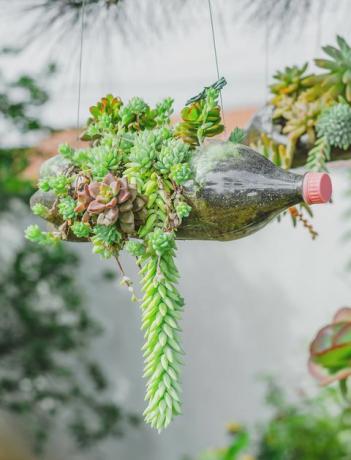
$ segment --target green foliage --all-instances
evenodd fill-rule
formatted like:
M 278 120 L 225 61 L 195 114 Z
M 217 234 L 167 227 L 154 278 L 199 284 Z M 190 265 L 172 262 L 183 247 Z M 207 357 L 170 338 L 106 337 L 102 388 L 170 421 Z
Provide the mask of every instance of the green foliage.
M 49 215 L 50 211 L 47 207 L 40 203 L 36 203 L 32 208 L 32 213 L 44 219 L 47 219 Z
M 338 147 L 345 150 L 351 146 L 351 108 L 348 104 L 341 102 L 323 111 L 318 120 L 316 128 L 319 137 L 324 137 L 328 144 L 333 147 Z
M 164 100 L 153 109 L 140 98 L 132 98 L 126 106 L 119 98 L 108 95 L 90 109 L 91 116 L 83 137 L 92 141 L 90 148 L 76 151 L 67 145 L 60 146 L 60 153 L 70 164 L 63 174 L 43 178 L 38 186 L 45 191 L 53 190 L 58 197 L 57 207 L 63 221 L 59 231 L 63 239 L 67 238 L 70 231 L 79 238 L 86 237 L 93 243 L 93 251 L 105 258 L 114 257 L 118 260 L 119 253 L 124 247 L 136 258 L 141 269 L 143 298 L 141 307 L 143 315 L 142 327 L 145 332 L 145 376 L 148 380 L 147 385 L 145 420 L 158 430 L 164 429 L 181 410 L 180 393 L 180 380 L 181 350 L 179 321 L 184 302 L 176 287 L 179 275 L 174 262 L 176 232 L 183 218 L 190 214 L 192 208 L 182 200 L 182 184 L 193 177 L 190 163 L 191 149 L 196 143 L 189 146 L 180 134 L 179 127 L 174 128 L 170 123 L 173 101 L 169 98 Z M 211 87 L 206 89 L 203 98 L 183 110 L 188 113 L 192 128 L 196 125 L 196 140 L 202 140 L 223 130 L 218 103 L 219 88 Z M 37 242 L 48 242 L 51 235 L 42 233 L 36 228 L 30 228 L 26 236 Z M 136 298 L 129 278 L 123 274 L 122 282 L 132 293 L 132 299 Z M 141 242 L 130 241 L 131 236 L 139 238 Z M 196 111 L 196 120 L 192 118 Z
M 351 48 L 348 44 L 345 39 L 340 36 L 337 36 L 337 48 L 329 45 L 322 48 L 324 52 L 328 55 L 329 59 L 315 59 L 316 65 L 326 71 L 326 73 L 319 76 L 322 86 L 336 97 L 339 96 L 345 97 L 348 102 L 351 102 Z
M 48 191 L 52 190 L 57 196 L 65 196 L 68 194 L 68 190 L 71 182 L 70 178 L 64 175 L 58 175 L 56 176 L 48 177 L 41 180 L 39 184 L 39 188 L 44 191 Z
M 282 71 L 278 71 L 273 75 L 273 79 L 277 81 L 270 85 L 270 89 L 273 94 L 280 95 L 285 94 L 283 95 L 298 96 L 302 90 L 309 86 L 305 82 L 306 75 L 306 71 L 308 67 L 308 63 L 306 63 L 300 67 L 298 66 L 288 66 Z
M 182 351 L 179 338 L 179 320 L 184 303 L 175 286 L 179 278 L 179 274 L 173 260 L 175 246 L 173 234 L 163 234 L 159 228 L 149 235 L 150 242 L 147 254 L 139 259 L 139 263 L 144 265 L 141 270 L 142 280 L 143 299 L 141 307 L 143 312 L 142 323 L 142 328 L 145 332 L 145 338 L 146 342 L 144 346 L 145 367 L 144 376 L 148 378 L 146 397 L 148 401 L 148 405 L 144 413 L 146 421 L 153 427 L 160 431 L 168 425 L 174 416 L 181 413 L 180 392 L 180 368 Z
M 181 113 L 182 122 L 177 125 L 175 135 L 191 146 L 194 147 L 201 144 L 206 137 L 212 137 L 223 132 L 225 128 L 221 122 L 221 111 L 218 102 L 220 90 L 213 87 L 209 87 L 205 91 L 204 95 L 200 98 L 196 97 L 194 102 L 184 108 Z
M 316 170 L 325 168 L 325 164 L 330 158 L 329 154 L 332 147 L 347 149 L 351 144 L 351 110 L 350 106 L 351 98 L 351 49 L 343 38 L 337 37 L 339 49 L 332 46 L 326 46 L 322 48 L 333 60 L 319 59 L 314 60 L 318 66 L 328 70 L 329 73 L 304 75 L 308 66 L 296 67 L 287 67 L 284 71 L 275 73 L 274 78 L 278 81 L 270 86 L 273 97 L 271 101 L 273 108 L 273 122 L 281 133 L 287 135 L 287 145 L 279 144 L 274 141 L 270 140 L 278 154 L 280 164 L 286 168 L 290 168 L 293 162 L 297 146 L 307 143 L 310 149 L 310 155 L 307 162 L 309 168 Z M 344 102 L 339 103 L 342 97 Z M 317 139 L 325 138 L 323 141 Z
M 246 136 L 245 130 L 244 130 L 240 128 L 236 127 L 231 133 L 229 137 L 229 141 L 235 144 L 242 144 Z
M 190 166 L 187 164 L 181 164 L 179 163 L 171 167 L 171 172 L 169 176 L 177 185 L 181 185 L 192 177 L 192 172 Z
M 329 143 L 326 137 L 320 137 L 316 142 L 313 148 L 309 151 L 306 166 L 306 168 L 312 171 L 316 171 L 320 172 L 327 171 L 326 162 L 330 160 L 331 148 Z
M 1 306 L 0 341 L 1 368 L 0 373 L 0 408 L 23 418 L 23 422 L 33 431 L 36 450 L 42 451 L 51 432 L 56 430 L 57 418 L 64 419 L 67 430 L 81 448 L 91 448 L 94 444 L 109 436 L 120 437 L 127 426 L 137 422 L 136 416 L 125 412 L 106 397 L 108 383 L 100 366 L 89 359 L 88 348 L 90 341 L 100 333 L 101 329 L 88 312 L 82 298 L 81 289 L 74 281 L 78 265 L 78 257 L 58 243 L 60 236 L 59 232 L 49 233 L 42 232 L 35 224 L 27 229 L 27 237 L 40 245 L 27 243 L 13 252 L 10 259 L 0 254 L 0 302 Z M 12 126 L 24 132 L 43 128 L 33 109 L 38 109 L 47 99 L 46 92 L 41 89 L 36 79 L 22 77 L 17 82 L 9 83 L 5 94 L 0 94 L 0 113 Z M 32 183 L 21 176 L 28 165 L 31 150 L 24 148 L 0 149 L 0 211 L 6 210 L 14 197 L 26 203 L 33 192 Z M 39 202 L 32 208 L 35 214 L 45 219 L 51 211 Z M 22 101 L 17 98 L 19 87 L 23 97 Z M 14 99 L 12 90 L 18 92 Z
M 30 241 L 38 244 L 43 246 L 48 245 L 55 245 L 60 241 L 60 237 L 52 232 L 46 232 L 42 231 L 38 225 L 31 225 L 26 229 L 25 236 L 29 241 Z
M 1 87 L 0 98 L 0 119 L 14 127 L 23 133 L 30 131 L 42 130 L 44 127 L 39 117 L 34 116 L 34 111 L 38 112 L 38 109 L 48 101 L 48 94 L 44 87 L 44 83 L 55 71 L 55 66 L 51 63 L 46 70 L 34 76 L 27 74 L 22 74 L 15 80 L 8 80 L 4 73 L 0 73 L 0 83 Z M 22 94 L 19 99 L 18 94 Z
M 144 243 L 136 241 L 128 241 L 125 246 L 125 248 L 131 255 L 135 257 L 139 257 L 145 255 L 146 250 L 145 245 Z
M 176 212 L 179 218 L 181 219 L 185 218 L 189 216 L 191 211 L 191 206 L 184 202 L 180 202 L 180 203 L 176 205 Z
M 34 186 L 30 180 L 24 179 L 21 175 L 28 165 L 29 154 L 27 149 L 23 148 L 5 149 L 0 149 L 0 212 L 8 209 L 11 199 L 18 198 L 23 201 L 27 201 L 34 190 Z
M 90 110 L 92 116 L 88 121 L 88 126 L 82 137 L 85 140 L 90 140 L 99 139 L 107 133 L 111 132 L 115 133 L 124 131 L 132 133 L 154 128 L 158 126 L 162 126 L 169 123 L 169 118 L 173 111 L 173 99 L 167 98 L 156 105 L 155 109 L 151 109 L 149 105 L 139 97 L 134 97 L 125 106 L 120 98 L 116 98 L 109 94 L 103 98 L 94 106 Z
M 82 222 L 75 221 L 71 227 L 73 234 L 79 238 L 88 238 L 90 235 L 91 229 L 89 225 Z
M 347 307 L 343 307 L 336 312 L 331 323 L 321 329 L 312 342 L 310 348 L 310 370 L 312 375 L 321 383 L 325 385 L 338 381 L 345 381 L 351 374 L 351 369 L 349 359 L 351 351 L 351 341 L 350 337 L 351 321 L 351 308 Z
M 109 436 L 120 436 L 126 426 L 135 420 L 134 416 L 125 412 L 106 398 L 107 382 L 99 365 L 88 358 L 87 349 L 91 340 L 101 332 L 100 327 L 90 315 L 82 301 L 81 289 L 74 280 L 78 264 L 78 258 L 60 244 L 48 248 L 30 244 L 26 244 L 15 253 L 10 264 L 2 260 L 0 266 L 0 300 L 3 318 L 0 324 L 0 354 L 1 360 L 0 385 L 0 407 L 25 418 L 27 425 L 33 430 L 37 449 L 42 450 L 50 434 L 55 428 L 57 418 L 61 412 L 65 417 L 67 429 L 81 448 L 89 448 L 95 443 Z
M 173 167 L 184 162 L 189 160 L 190 156 L 190 147 L 179 140 L 172 138 L 170 138 L 167 142 L 163 143 L 162 147 L 158 155 L 158 160 L 156 165 L 159 170 L 162 174 L 169 173 Z
M 58 208 L 59 212 L 63 219 L 63 220 L 67 220 L 74 219 L 76 216 L 75 208 L 76 206 L 76 202 L 72 197 L 68 196 L 61 198 L 59 205 L 58 203 Z
M 268 388 L 267 401 L 274 411 L 273 416 L 266 426 L 262 426 L 258 450 L 257 460 L 325 460 L 348 459 L 351 455 L 351 444 L 347 441 L 347 437 L 341 435 L 346 433 L 338 407 L 335 396 L 333 391 L 323 391 L 318 398 L 302 397 L 299 403 L 292 404 L 287 401 L 281 388 L 271 381 Z
M 247 430 L 239 425 L 235 423 L 230 423 L 227 428 L 228 434 L 230 437 L 230 441 L 228 446 L 224 448 L 214 449 L 208 450 L 202 453 L 196 457 L 196 460 L 254 460 L 254 458 L 246 453 L 249 446 L 249 435 Z

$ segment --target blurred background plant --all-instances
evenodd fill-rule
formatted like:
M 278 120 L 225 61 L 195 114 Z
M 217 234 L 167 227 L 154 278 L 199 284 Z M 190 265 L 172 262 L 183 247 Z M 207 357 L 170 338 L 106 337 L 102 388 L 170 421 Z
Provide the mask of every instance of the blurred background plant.
M 309 396 L 299 391 L 293 400 L 288 398 L 283 386 L 279 385 L 274 378 L 265 378 L 266 384 L 266 395 L 265 400 L 271 414 L 268 420 L 264 423 L 259 423 L 254 435 L 250 436 L 246 428 L 236 423 L 232 423 L 227 426 L 227 432 L 230 437 L 230 441 L 226 448 L 208 450 L 199 455 L 195 460 L 321 460 L 348 460 L 351 455 L 351 444 L 348 434 L 350 427 L 341 401 L 338 392 L 331 388 L 324 390 L 315 396 Z M 191 460 L 188 456 L 183 460 Z
M 33 430 L 33 445 L 36 450 L 43 450 L 55 423 L 64 424 L 80 448 L 87 448 L 109 436 L 120 437 L 128 426 L 135 426 L 138 422 L 137 417 L 118 406 L 108 396 L 108 382 L 105 374 L 99 363 L 89 356 L 89 343 L 103 332 L 99 324 L 87 310 L 81 290 L 75 279 L 80 262 L 78 256 L 65 246 L 59 245 L 54 248 L 43 248 L 23 241 L 9 257 L 4 250 L 0 251 L 0 299 L 1 311 L 0 334 L 0 408 L 24 418 Z M 55 66 L 51 64 L 47 72 L 36 76 L 25 74 L 13 81 L 1 76 L 0 111 L 3 127 L 5 122 L 8 129 L 17 130 L 19 140 L 25 143 L 25 135 L 32 131 L 48 132 L 52 130 L 41 123 L 38 111 L 50 99 L 43 85 L 43 78 L 53 74 Z M 23 209 L 28 207 L 28 199 L 34 189 L 34 183 L 23 175 L 35 150 L 29 146 L 0 146 L 0 221 L 9 222 L 9 214 L 23 213 Z

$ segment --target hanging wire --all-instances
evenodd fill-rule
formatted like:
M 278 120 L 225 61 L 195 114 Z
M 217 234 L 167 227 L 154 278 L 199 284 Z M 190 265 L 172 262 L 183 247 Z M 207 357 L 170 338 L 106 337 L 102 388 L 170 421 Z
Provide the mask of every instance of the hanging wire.
M 214 25 L 213 18 L 213 14 L 211 0 L 208 0 L 208 6 L 209 10 L 210 20 L 212 35 L 213 46 L 215 62 L 217 74 L 217 79 L 220 80 L 219 66 L 218 62 L 218 58 L 216 42 Z M 220 98 L 223 123 L 225 125 L 224 109 L 223 106 L 222 92 L 220 90 Z
M 85 6 L 86 0 L 83 0 L 82 4 L 81 17 L 80 41 L 79 67 L 78 76 L 78 81 L 77 114 L 77 139 L 79 139 L 79 135 L 80 115 L 81 93 L 82 70 L 83 58 L 84 37 L 85 21 L 84 22 L 85 16 Z
M 270 32 L 268 16 L 267 14 L 265 26 L 264 48 L 264 76 L 265 92 L 265 96 L 266 102 L 265 100 L 266 104 L 269 98 L 269 81 L 270 63 L 269 59 L 270 51 Z
M 325 4 L 325 0 L 321 0 L 317 11 L 317 19 L 316 38 L 316 45 L 315 43 L 316 48 L 316 52 L 318 53 L 320 49 L 322 40 L 322 29 L 323 15 Z

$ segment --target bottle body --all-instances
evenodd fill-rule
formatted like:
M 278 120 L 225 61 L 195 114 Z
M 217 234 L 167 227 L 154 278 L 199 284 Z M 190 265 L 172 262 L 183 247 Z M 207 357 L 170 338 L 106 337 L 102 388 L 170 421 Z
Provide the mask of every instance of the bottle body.
M 247 236 L 262 228 L 281 212 L 290 207 L 303 201 L 303 186 L 304 176 L 289 172 L 277 167 L 271 162 L 253 150 L 246 146 L 234 144 L 230 142 L 214 142 L 198 150 L 194 157 L 192 166 L 195 174 L 195 179 L 185 184 L 184 193 L 187 200 L 192 207 L 192 211 L 189 217 L 185 219 L 177 235 L 180 239 L 196 239 L 229 241 Z
M 179 239 L 216 240 L 226 241 L 238 239 L 250 235 L 265 226 L 280 213 L 289 207 L 305 201 L 309 204 L 329 202 L 331 191 L 331 184 L 329 176 L 323 173 L 308 173 L 304 175 L 295 174 L 277 167 L 270 161 L 247 146 L 226 142 L 214 141 L 195 150 L 192 160 L 192 167 L 194 178 L 183 185 L 183 196 L 192 208 L 189 216 L 183 220 L 175 235 Z M 59 154 L 44 163 L 41 169 L 41 176 L 63 174 L 70 165 Z M 56 200 L 55 193 L 39 190 L 31 198 L 31 207 L 40 202 L 51 210 Z M 62 225 L 62 218 L 59 213 L 53 211 L 47 219 L 56 226 Z

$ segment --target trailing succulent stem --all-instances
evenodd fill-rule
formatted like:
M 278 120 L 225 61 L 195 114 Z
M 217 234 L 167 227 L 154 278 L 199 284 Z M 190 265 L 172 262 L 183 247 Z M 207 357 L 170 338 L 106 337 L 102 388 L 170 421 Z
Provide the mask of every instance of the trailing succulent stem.
M 177 289 L 179 274 L 174 262 L 176 249 L 175 242 L 176 231 L 183 219 L 189 216 L 192 207 L 184 200 L 182 185 L 193 175 L 190 165 L 192 150 L 205 139 L 223 131 L 218 103 L 219 91 L 224 84 L 222 79 L 195 97 L 196 101 L 182 111 L 183 121 L 174 128 L 170 122 L 173 100 L 169 98 L 164 100 L 152 108 L 140 98 L 133 98 L 125 106 L 121 99 L 108 95 L 90 109 L 91 116 L 82 138 L 91 142 L 89 148 L 76 150 L 67 145 L 61 145 L 59 152 L 66 166 L 60 175 L 44 177 L 38 185 L 43 191 L 55 193 L 56 199 L 51 210 L 40 204 L 33 206 L 33 213 L 45 219 L 56 211 L 62 225 L 54 232 L 44 232 L 36 225 L 30 226 L 25 234 L 27 238 L 40 244 L 53 244 L 71 235 L 88 240 L 93 244 L 93 252 L 105 258 L 115 257 L 123 275 L 122 281 L 132 293 L 132 299 L 136 300 L 131 281 L 124 273 L 118 258 L 120 251 L 125 248 L 136 258 L 142 279 L 143 298 L 141 307 L 143 319 L 142 326 L 145 336 L 144 354 L 147 383 L 145 421 L 158 430 L 165 428 L 175 416 L 181 412 L 180 387 L 180 371 L 182 350 L 180 338 L 180 322 L 184 301 Z
M 143 316 L 142 321 L 142 328 L 145 333 L 145 344 L 143 348 L 145 361 L 144 376 L 148 379 L 146 397 L 148 404 L 144 413 L 146 421 L 153 427 L 159 430 L 167 426 L 173 418 L 181 412 L 180 391 L 180 367 L 182 363 L 181 356 L 182 352 L 179 335 L 179 322 L 184 303 L 176 287 L 179 278 L 179 274 L 174 262 L 175 250 L 174 235 L 155 230 L 150 236 L 148 253 L 144 256 L 139 257 L 139 264 L 143 266 L 141 270 L 142 280 L 142 288 L 144 295 L 141 307 Z

